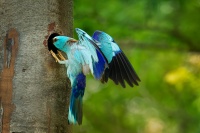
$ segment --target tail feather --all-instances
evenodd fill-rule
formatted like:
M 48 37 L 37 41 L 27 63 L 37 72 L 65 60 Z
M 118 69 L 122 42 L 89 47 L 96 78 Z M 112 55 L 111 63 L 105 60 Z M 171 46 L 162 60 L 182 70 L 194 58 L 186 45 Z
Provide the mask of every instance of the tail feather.
M 77 75 L 73 83 L 72 84 L 72 91 L 70 99 L 70 104 L 69 108 L 68 119 L 69 123 L 76 124 L 78 123 L 80 126 L 82 123 L 82 116 L 83 114 L 82 107 L 83 109 L 82 100 L 84 94 L 85 86 L 86 86 L 85 75 L 82 73 L 81 73 Z

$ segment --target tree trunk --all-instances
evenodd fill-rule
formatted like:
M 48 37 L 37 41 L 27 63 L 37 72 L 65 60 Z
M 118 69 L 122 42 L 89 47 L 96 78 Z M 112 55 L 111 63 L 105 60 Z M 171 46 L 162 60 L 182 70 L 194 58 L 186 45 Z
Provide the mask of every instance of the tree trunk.
M 66 76 L 66 71 L 64 66 L 57 64 L 50 54 L 47 48 L 46 40 L 52 32 L 61 32 L 72 37 L 72 15 L 73 4 L 72 0 L 0 0 L 0 133 L 44 133 L 71 133 L 71 127 L 68 123 L 67 118 L 69 100 L 70 90 L 70 86 Z

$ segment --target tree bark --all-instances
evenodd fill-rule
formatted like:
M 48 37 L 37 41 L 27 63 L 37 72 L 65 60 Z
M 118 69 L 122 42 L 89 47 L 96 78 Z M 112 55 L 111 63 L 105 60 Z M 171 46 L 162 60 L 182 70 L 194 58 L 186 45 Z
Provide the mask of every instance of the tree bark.
M 0 0 L 0 132 L 5 133 L 44 133 L 71 133 L 71 127 L 68 123 L 67 118 L 69 100 L 70 90 L 70 86 L 66 76 L 66 71 L 64 66 L 57 64 L 50 54 L 47 48 L 46 40 L 52 32 L 61 32 L 66 35 L 72 36 L 73 19 L 72 18 L 73 4 L 72 0 Z

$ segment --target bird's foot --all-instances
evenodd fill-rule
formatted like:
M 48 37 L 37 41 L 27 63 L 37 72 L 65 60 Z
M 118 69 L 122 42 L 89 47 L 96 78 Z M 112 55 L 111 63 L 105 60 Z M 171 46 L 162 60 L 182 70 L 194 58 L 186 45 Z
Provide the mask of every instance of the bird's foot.
M 65 58 L 60 51 L 58 51 L 58 55 L 61 59 L 62 60 L 67 60 Z
M 56 61 L 57 62 L 61 61 L 59 59 L 53 51 L 51 50 L 50 52 Z

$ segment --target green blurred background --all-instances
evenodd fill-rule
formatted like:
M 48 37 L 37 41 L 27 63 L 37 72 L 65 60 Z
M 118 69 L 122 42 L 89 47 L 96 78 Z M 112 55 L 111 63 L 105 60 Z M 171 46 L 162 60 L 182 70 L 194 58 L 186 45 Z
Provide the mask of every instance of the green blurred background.
M 88 76 L 86 90 L 84 98 L 84 117 L 82 126 L 74 126 L 74 133 L 200 133 L 200 41 L 200 0 L 111 0 L 74 0 L 74 27 L 78 27 L 84 30 L 91 36 L 95 30 L 101 30 L 110 34 L 124 51 L 141 79 L 140 85 L 133 88 L 128 86 L 125 90 L 121 86 L 117 86 L 111 81 L 107 84 L 101 84 L 100 82 L 93 80 L 92 76 Z

